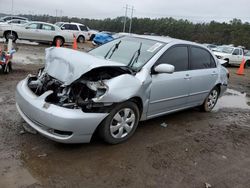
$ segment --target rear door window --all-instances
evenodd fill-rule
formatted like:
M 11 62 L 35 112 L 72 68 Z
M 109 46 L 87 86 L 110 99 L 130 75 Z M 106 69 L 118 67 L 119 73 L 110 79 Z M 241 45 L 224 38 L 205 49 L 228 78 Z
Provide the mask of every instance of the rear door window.
M 87 27 L 83 25 L 81 25 L 79 26 L 81 31 L 88 31 Z
M 71 24 L 70 26 L 70 30 L 78 31 L 78 29 L 77 25 Z
M 176 46 L 169 49 L 161 56 L 157 62 L 157 66 L 159 64 L 170 64 L 174 66 L 175 68 L 175 72 L 184 71 L 188 70 L 188 47 L 186 46 Z
M 216 66 L 216 65 L 215 61 L 213 57 L 207 50 L 197 47 L 191 47 L 190 52 L 191 57 L 190 68 L 191 70 L 204 69 L 211 68 L 215 68 Z
M 43 30 L 54 31 L 55 29 L 53 26 L 45 24 L 43 24 L 41 29 Z
M 30 29 L 39 29 L 40 24 L 34 23 L 30 24 L 25 28 Z

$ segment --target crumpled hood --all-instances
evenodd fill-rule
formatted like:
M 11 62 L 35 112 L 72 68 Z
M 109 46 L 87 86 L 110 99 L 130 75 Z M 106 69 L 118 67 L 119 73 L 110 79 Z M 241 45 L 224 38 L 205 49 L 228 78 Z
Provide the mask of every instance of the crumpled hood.
M 95 68 L 100 67 L 115 66 L 120 67 L 124 67 L 125 65 L 123 64 L 110 61 L 92 56 L 87 53 L 69 49 L 65 48 L 60 48 L 52 47 L 46 49 L 46 62 L 44 71 L 53 77 L 64 83 L 65 85 L 69 85 L 73 82 L 79 78 L 84 74 Z

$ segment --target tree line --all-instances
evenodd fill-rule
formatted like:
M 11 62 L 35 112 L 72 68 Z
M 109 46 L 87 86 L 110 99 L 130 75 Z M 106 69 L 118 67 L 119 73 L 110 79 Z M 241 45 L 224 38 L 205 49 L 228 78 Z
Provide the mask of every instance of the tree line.
M 234 19 L 228 23 L 224 22 L 222 23 L 214 21 L 207 23 L 194 23 L 190 21 L 182 19 L 178 19 L 171 18 L 157 18 L 153 19 L 149 18 L 133 18 L 132 23 L 132 32 L 137 34 L 152 33 L 159 35 L 165 36 L 203 43 L 208 43 L 220 45 L 225 44 L 233 44 L 236 46 L 244 46 L 250 50 L 250 24 L 247 22 L 243 23 L 240 19 Z M 83 18 L 71 17 L 64 16 L 59 18 L 48 15 L 19 15 L 24 16 L 32 20 L 54 23 L 57 21 L 72 22 L 77 22 L 82 23 L 93 29 L 101 31 L 122 32 L 124 22 L 124 17 L 111 18 L 101 19 L 91 19 Z M 127 18 L 128 22 L 126 32 L 128 32 L 129 18 Z

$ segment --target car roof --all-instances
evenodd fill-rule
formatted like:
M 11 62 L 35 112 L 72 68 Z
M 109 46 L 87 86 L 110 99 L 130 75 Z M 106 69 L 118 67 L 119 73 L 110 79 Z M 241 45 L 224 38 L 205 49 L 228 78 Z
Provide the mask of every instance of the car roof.
M 166 36 L 160 36 L 144 35 L 136 35 L 132 34 L 131 36 L 132 36 L 140 38 L 148 39 L 157 41 L 165 43 L 175 43 L 186 44 L 199 46 L 204 48 L 204 46 L 198 43 L 193 42 L 179 39 L 173 38 Z M 129 36 L 128 34 L 127 36 Z
M 70 24 L 83 25 L 83 26 L 85 25 L 81 23 L 71 22 L 56 22 L 59 23 L 66 24 Z
M 57 26 L 51 23 L 44 22 L 38 21 L 31 21 L 27 23 L 30 23 L 28 24 L 35 23 L 42 24 L 46 24 L 54 26 Z

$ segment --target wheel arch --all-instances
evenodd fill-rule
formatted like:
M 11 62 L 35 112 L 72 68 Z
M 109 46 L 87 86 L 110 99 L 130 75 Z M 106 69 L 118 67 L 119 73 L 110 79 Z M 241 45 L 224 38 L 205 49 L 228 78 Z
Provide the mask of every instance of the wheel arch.
M 10 30 L 6 30 L 6 32 L 5 30 L 3 34 L 5 38 L 7 36 L 5 35 L 9 32 L 15 33 L 15 34 L 17 37 L 18 39 L 18 35 L 16 31 Z
M 79 42 L 79 37 L 83 37 L 85 41 L 86 39 L 86 37 L 82 34 L 80 34 L 77 38 L 77 42 Z

